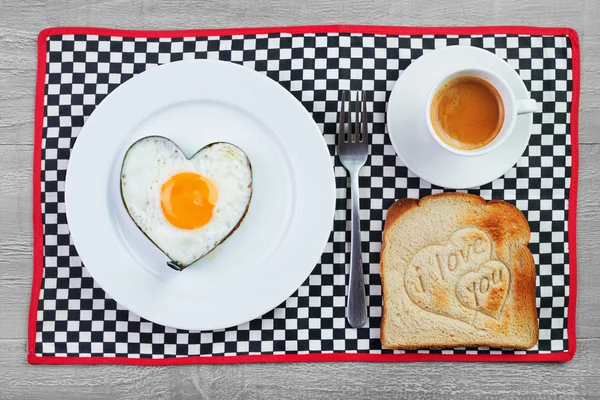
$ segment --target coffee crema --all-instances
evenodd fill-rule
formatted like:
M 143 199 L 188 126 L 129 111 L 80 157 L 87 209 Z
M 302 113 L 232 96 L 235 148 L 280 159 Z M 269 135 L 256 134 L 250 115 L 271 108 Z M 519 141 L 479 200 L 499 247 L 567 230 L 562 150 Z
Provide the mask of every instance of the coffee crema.
M 504 106 L 500 95 L 495 87 L 484 79 L 473 76 L 462 76 L 448 80 L 434 95 L 430 111 L 430 117 L 434 130 L 441 139 L 450 146 L 459 150 L 475 150 L 483 147 L 492 142 L 501 130 L 504 119 Z

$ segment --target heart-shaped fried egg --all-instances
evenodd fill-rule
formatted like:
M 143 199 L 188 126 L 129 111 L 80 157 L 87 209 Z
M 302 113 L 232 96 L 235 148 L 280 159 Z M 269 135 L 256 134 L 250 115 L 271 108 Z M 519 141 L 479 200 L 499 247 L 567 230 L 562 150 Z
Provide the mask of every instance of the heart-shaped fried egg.
M 187 159 L 180 149 L 167 138 L 153 136 L 141 139 L 134 143 L 126 153 L 121 170 L 121 193 L 126 209 L 135 223 L 153 243 L 171 259 L 169 266 L 176 269 L 182 269 L 204 256 L 229 236 L 237 227 L 246 214 L 252 194 L 252 174 L 250 162 L 243 150 L 229 143 L 213 143 L 201 149 L 192 158 Z

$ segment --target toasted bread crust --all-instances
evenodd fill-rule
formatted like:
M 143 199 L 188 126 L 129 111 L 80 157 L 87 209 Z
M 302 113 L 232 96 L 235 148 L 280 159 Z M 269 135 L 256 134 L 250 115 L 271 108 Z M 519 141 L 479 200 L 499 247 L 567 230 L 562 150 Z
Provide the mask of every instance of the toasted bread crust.
M 449 348 L 468 346 L 507 347 L 504 340 L 501 345 L 493 340 L 472 340 L 465 337 L 458 346 L 455 339 L 452 343 L 446 343 L 442 340 L 430 340 L 423 338 L 413 342 L 399 342 L 388 336 L 388 326 L 391 312 L 386 306 L 386 301 L 389 269 L 386 263 L 390 230 L 410 212 L 418 212 L 419 208 L 425 205 L 433 205 L 440 200 L 456 200 L 478 208 L 485 207 L 485 212 L 464 219 L 459 223 L 465 226 L 474 226 L 486 232 L 493 242 L 494 246 L 504 260 L 510 260 L 508 267 L 513 275 L 511 286 L 511 296 L 517 300 L 505 306 L 502 312 L 506 315 L 504 323 L 494 321 L 485 326 L 499 334 L 508 334 L 508 324 L 516 324 L 527 327 L 511 347 L 515 349 L 528 349 L 534 346 L 538 339 L 537 312 L 535 304 L 535 285 L 536 275 L 533 257 L 528 247 L 530 232 L 528 223 L 522 212 L 509 203 L 498 200 L 487 201 L 479 196 L 462 193 L 442 193 L 425 197 L 418 201 L 414 199 L 399 199 L 389 209 L 386 217 L 381 252 L 381 266 L 380 270 L 383 289 L 384 307 L 381 325 L 381 342 L 384 347 L 392 349 Z M 499 294 L 492 291 L 490 297 L 491 304 L 497 307 L 500 300 Z M 435 293 L 436 299 L 443 305 L 446 300 L 443 293 Z M 423 332 L 428 329 L 424 325 Z
M 383 264 L 384 256 L 386 248 L 386 239 L 387 233 L 392 226 L 407 212 L 418 207 L 418 201 L 414 199 L 405 198 L 396 201 L 390 207 L 387 212 L 384 228 L 380 258 L 382 264 L 380 268 L 380 275 L 382 287 L 385 287 L 385 276 Z M 386 322 L 386 315 L 383 311 L 380 332 L 380 339 L 383 346 L 389 348 L 394 348 L 392 344 L 387 342 L 385 334 L 384 326 Z

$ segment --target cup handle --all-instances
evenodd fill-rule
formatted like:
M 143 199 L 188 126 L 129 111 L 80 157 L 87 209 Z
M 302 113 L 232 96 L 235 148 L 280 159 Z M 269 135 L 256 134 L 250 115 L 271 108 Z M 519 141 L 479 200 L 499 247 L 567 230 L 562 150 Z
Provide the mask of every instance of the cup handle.
M 521 100 L 518 100 L 516 103 L 517 114 L 522 114 L 531 113 L 537 111 L 537 104 L 535 100 L 531 99 L 525 99 Z

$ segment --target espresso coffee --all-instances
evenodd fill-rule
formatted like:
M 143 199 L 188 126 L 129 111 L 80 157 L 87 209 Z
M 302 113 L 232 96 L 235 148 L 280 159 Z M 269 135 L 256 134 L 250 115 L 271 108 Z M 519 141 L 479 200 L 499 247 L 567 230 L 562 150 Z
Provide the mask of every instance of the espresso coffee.
M 463 76 L 449 80 L 437 91 L 433 98 L 430 113 L 431 122 L 436 133 L 445 143 L 459 150 L 474 150 L 485 146 L 494 140 L 502 128 L 504 117 L 504 107 L 501 96 L 493 85 L 481 78 L 473 76 Z

